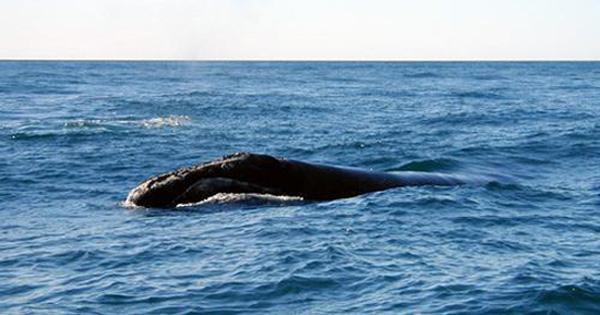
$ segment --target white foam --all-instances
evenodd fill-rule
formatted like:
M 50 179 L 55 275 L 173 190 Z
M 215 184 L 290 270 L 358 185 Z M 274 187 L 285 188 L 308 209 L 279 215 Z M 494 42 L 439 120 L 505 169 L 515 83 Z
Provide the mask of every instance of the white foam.
M 128 195 L 127 199 L 121 202 L 120 201 L 120 206 L 124 208 L 132 209 L 145 208 L 140 206 L 139 206 L 130 201 L 130 199 Z
M 151 118 L 138 120 L 134 119 L 81 119 L 65 122 L 63 127 L 70 128 L 74 128 L 78 129 L 83 128 L 97 128 L 125 126 L 132 125 L 141 126 L 147 128 L 176 127 L 183 126 L 191 122 L 192 120 L 188 115 L 170 115 L 168 116 Z
M 266 204 L 273 203 L 281 204 L 282 203 L 289 203 L 303 201 L 304 199 L 298 196 L 285 196 L 267 194 L 249 193 L 219 193 L 199 202 L 194 203 L 180 204 L 176 207 L 192 207 L 209 204 L 243 203 L 251 202 L 266 203 Z
M 184 115 L 168 115 L 170 116 L 146 119 L 141 121 L 141 124 L 145 127 L 149 128 L 169 126 L 170 127 L 175 127 L 182 126 L 190 122 L 191 122 L 191 117 Z

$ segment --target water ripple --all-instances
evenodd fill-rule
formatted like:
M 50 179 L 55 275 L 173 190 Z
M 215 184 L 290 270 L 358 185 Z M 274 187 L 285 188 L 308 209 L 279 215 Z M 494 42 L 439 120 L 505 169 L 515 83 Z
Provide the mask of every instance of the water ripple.
M 530 63 L 192 62 L 7 62 L 0 62 L 0 309 L 6 314 L 61 314 L 352 313 L 356 314 L 439 313 L 599 313 L 599 221 L 597 211 L 600 200 L 598 98 L 598 63 Z M 253 151 L 302 160 L 388 171 L 441 172 L 485 181 L 458 187 L 404 187 L 328 202 L 307 202 L 291 196 L 221 195 L 208 202 L 167 211 L 121 207 L 127 191 L 149 176 L 237 151 Z

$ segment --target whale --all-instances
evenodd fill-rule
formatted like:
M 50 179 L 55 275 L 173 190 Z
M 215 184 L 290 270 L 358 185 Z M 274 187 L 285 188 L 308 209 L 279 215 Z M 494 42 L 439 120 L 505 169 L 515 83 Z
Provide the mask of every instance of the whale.
M 291 159 L 277 158 L 270 155 L 240 152 L 214 160 L 148 178 L 130 191 L 126 199 L 128 205 L 150 208 L 172 208 L 181 205 L 198 203 L 220 193 L 232 193 L 242 194 L 247 193 L 297 197 L 311 201 L 324 201 L 352 197 L 363 194 L 397 187 L 430 185 L 447 186 L 463 185 L 468 182 L 461 177 L 448 174 L 406 171 L 391 173 L 346 167 L 316 164 Z

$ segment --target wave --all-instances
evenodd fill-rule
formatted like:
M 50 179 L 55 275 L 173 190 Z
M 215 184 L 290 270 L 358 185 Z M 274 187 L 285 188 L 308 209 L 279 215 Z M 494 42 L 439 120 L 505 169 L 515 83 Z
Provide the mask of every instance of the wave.
M 438 78 L 442 77 L 438 74 L 431 72 L 417 72 L 419 73 L 415 73 L 405 74 L 404 77 L 409 78 Z
M 192 121 L 189 116 L 181 115 L 171 115 L 166 117 L 160 117 L 147 119 L 140 121 L 140 124 L 147 128 L 160 127 L 168 126 L 172 127 L 176 127 L 185 125 Z
M 359 93 L 358 95 L 361 96 L 365 96 L 369 97 L 376 96 L 394 98 L 413 97 L 417 96 L 417 94 L 413 92 L 406 90 L 391 90 L 375 89 L 377 90 L 372 90 L 364 92 Z
M 212 205 L 234 204 L 253 205 L 280 205 L 293 204 L 304 201 L 304 198 L 298 196 L 278 195 L 251 193 L 218 193 L 204 200 L 198 202 L 181 204 L 180 204 L 175 207 L 179 209 L 184 208 L 192 208 L 201 206 Z M 120 203 L 122 207 L 133 209 L 144 208 L 129 202 L 128 199 Z
M 80 93 L 75 89 L 69 88 L 69 87 L 54 83 L 51 85 L 43 83 L 36 84 L 18 83 L 8 83 L 0 87 L 0 94 L 19 95 L 71 95 Z M 71 85 L 74 83 L 68 83 L 64 83 Z
M 505 99 L 506 97 L 505 95 L 501 94 L 491 91 L 458 91 L 448 94 L 452 97 L 465 98 L 487 99 Z
M 191 91 L 187 92 L 183 92 L 171 94 L 163 94 L 159 96 L 162 97 L 168 97 L 166 98 L 175 97 L 185 97 L 183 98 L 190 97 L 190 98 L 197 97 L 207 97 L 212 96 L 210 97 L 223 96 L 235 96 L 232 94 L 222 93 L 215 91 Z
M 64 127 L 69 128 L 89 128 L 131 125 L 143 126 L 148 128 L 165 127 L 176 127 L 185 125 L 191 122 L 191 117 L 184 115 L 169 115 L 169 116 L 144 119 L 118 119 L 114 120 L 110 119 L 82 119 L 71 121 L 64 123 Z
M 364 79 L 357 78 L 351 77 L 326 77 L 322 79 L 333 82 L 350 83 L 360 83 L 364 81 Z
M 64 73 L 49 71 L 24 71 L 12 76 L 12 79 L 44 79 L 67 80 L 76 81 L 78 82 L 82 80 L 82 76 L 77 75 L 69 73 Z
M 284 204 L 302 202 L 304 199 L 298 196 L 276 195 L 252 193 L 219 193 L 199 202 L 178 205 L 177 208 L 183 208 L 214 204 L 229 204 L 233 203 L 252 204 L 258 204 L 262 205 L 267 204 Z
M 600 290 L 596 282 L 588 280 L 584 280 L 584 282 L 576 285 L 563 285 L 556 288 L 540 292 L 536 298 L 536 302 L 545 307 L 551 306 L 554 308 L 562 310 L 566 313 L 576 312 L 587 313 L 597 313 L 600 309 Z
M 483 81 L 502 80 L 507 80 L 508 78 L 504 76 L 491 74 L 486 74 L 488 75 L 477 75 L 473 76 L 474 79 Z
M 100 129 L 92 131 L 66 132 L 61 130 L 53 131 L 26 131 L 14 132 L 9 135 L 11 140 L 40 140 L 58 138 L 64 137 L 75 138 L 84 137 L 105 132 L 107 130 L 101 130 Z
M 581 84 L 577 85 L 561 85 L 554 87 L 559 90 L 571 91 L 590 90 L 600 90 L 600 87 L 589 84 Z
M 188 125 L 192 120 L 189 116 L 183 115 L 169 115 L 169 116 L 149 118 L 147 119 L 132 119 L 128 118 L 122 119 L 78 119 L 52 125 L 45 125 L 42 121 L 17 127 L 15 131 L 9 135 L 12 140 L 21 140 L 51 138 L 68 136 L 69 137 L 85 136 L 102 133 L 120 131 L 131 127 L 154 128 L 179 127 Z
M 442 158 L 437 159 L 431 159 L 412 161 L 395 168 L 389 169 L 386 171 L 419 171 L 423 172 L 444 171 L 452 170 L 458 168 L 459 164 L 459 161 L 452 159 Z

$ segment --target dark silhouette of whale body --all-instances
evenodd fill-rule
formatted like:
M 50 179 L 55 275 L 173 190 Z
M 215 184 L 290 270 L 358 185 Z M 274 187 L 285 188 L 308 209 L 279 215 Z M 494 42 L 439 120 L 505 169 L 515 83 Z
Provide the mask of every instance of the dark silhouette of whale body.
M 167 208 L 179 205 L 200 202 L 219 193 L 252 193 L 301 197 L 306 200 L 329 200 L 350 197 L 366 193 L 404 186 L 433 185 L 458 185 L 466 183 L 460 177 L 435 173 L 419 172 L 400 172 L 394 174 L 350 168 L 321 165 L 286 159 L 280 159 L 267 155 L 247 153 L 237 153 L 210 162 L 191 167 L 179 169 L 175 171 L 150 178 L 140 184 L 129 193 L 126 203 L 137 206 Z

